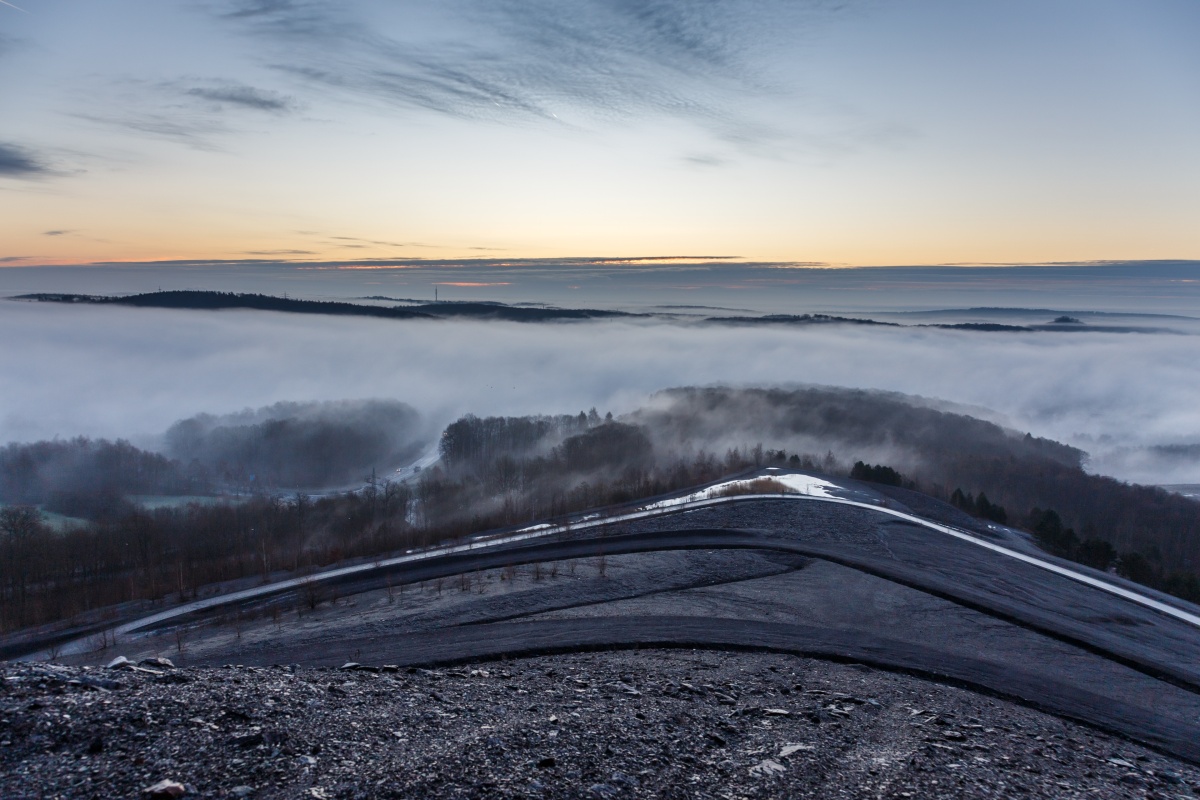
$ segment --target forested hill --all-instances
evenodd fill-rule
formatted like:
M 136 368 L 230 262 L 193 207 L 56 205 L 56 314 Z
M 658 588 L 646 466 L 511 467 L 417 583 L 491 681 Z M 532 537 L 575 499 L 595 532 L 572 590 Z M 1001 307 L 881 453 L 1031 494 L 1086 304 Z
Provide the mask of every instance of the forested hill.
M 155 308 L 205 310 L 244 309 L 297 313 L 400 319 L 470 319 L 535 323 L 615 319 L 650 318 L 694 324 L 730 326 L 793 326 L 853 325 L 886 328 L 935 328 L 990 333 L 1080 332 L 1085 333 L 1162 333 L 1168 329 L 1117 325 L 1088 325 L 1067 316 L 1043 325 L 1020 325 L 986 322 L 908 324 L 825 314 L 771 314 L 759 316 L 718 316 L 684 319 L 677 314 L 650 314 L 598 309 L 546 307 L 526 304 L 512 305 L 492 301 L 413 303 L 383 306 L 333 300 L 305 300 L 260 294 L 193 290 L 151 292 L 126 296 L 106 296 L 64 293 L 38 293 L 15 296 L 14 300 L 70 304 L 115 305 Z M 1059 322 L 1070 319 L 1070 324 Z
M 854 318 L 821 314 L 808 314 L 796 315 L 772 314 L 763 316 L 752 317 L 742 316 L 710 317 L 704 320 L 708 323 L 731 325 L 800 325 L 845 324 L 872 325 L 891 327 L 907 327 L 898 323 L 882 322 L 865 318 Z
M 22 295 L 13 299 L 55 303 L 119 305 L 158 308 L 205 310 L 244 309 L 328 315 L 359 316 L 398 319 L 470 318 L 524 322 L 561 321 L 640 316 L 623 312 L 591 309 L 571 309 L 532 307 L 517 307 L 488 302 L 470 303 L 447 302 L 410 306 L 376 306 L 337 301 L 302 300 L 268 295 L 209 291 L 161 291 L 120 297 L 75 294 L 45 293 Z

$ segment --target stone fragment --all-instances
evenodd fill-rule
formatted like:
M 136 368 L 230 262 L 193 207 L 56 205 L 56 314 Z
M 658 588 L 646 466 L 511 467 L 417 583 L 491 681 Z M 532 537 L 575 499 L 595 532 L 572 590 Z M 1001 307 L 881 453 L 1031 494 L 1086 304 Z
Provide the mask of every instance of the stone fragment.
M 142 794 L 150 800 L 169 800 L 185 795 L 187 791 L 186 787 L 182 784 L 168 779 L 164 779 L 157 783 L 144 789 Z
M 170 660 L 164 657 L 152 657 L 143 659 L 138 664 L 142 666 L 165 669 L 174 669 L 175 667 L 174 663 Z
M 124 656 L 118 656 L 106 665 L 106 669 L 114 670 L 129 669 L 135 666 L 134 663 Z
M 783 765 L 771 759 L 765 759 L 751 767 L 749 771 L 751 776 L 758 777 L 772 777 L 783 773 L 787 770 Z
M 798 752 L 805 751 L 811 751 L 815 750 L 815 746 L 808 744 L 790 744 L 783 747 L 778 756 L 780 758 L 786 758 Z

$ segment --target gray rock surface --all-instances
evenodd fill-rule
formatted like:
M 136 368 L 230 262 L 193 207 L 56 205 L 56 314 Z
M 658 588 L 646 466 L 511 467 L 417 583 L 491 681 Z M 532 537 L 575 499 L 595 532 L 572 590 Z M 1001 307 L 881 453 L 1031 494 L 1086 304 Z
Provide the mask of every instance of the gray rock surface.
M 1006 701 L 908 676 L 784 655 L 645 650 L 555 656 L 396 672 L 282 667 L 183 668 L 163 675 L 122 671 L 120 685 L 107 690 L 85 683 L 98 669 L 26 664 L 0 664 L 0 798 L 138 798 L 161 780 L 184 788 L 187 797 L 313 798 L 488 797 L 919 797 L 1192 798 L 1200 788 L 1200 769 L 1128 742 Z

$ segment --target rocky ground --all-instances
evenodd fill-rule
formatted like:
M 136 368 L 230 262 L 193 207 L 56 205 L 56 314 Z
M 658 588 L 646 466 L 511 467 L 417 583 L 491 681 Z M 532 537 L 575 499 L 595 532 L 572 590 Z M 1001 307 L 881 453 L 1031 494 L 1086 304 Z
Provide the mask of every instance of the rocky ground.
M 429 670 L 220 667 L 177 669 L 164 665 L 119 669 L 0 663 L 0 798 L 229 797 L 268 798 L 525 797 L 916 797 L 1192 798 L 1200 794 L 1200 770 L 1123 740 L 1006 701 L 904 675 L 787 656 L 684 650 L 645 650 L 552 656 Z

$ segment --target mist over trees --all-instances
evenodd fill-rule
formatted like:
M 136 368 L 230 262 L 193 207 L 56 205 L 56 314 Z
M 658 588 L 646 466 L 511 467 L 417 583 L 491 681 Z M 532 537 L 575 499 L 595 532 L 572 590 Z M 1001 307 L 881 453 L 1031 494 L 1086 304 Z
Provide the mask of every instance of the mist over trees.
M 202 475 L 188 474 L 178 463 L 160 454 L 144 451 L 123 440 L 114 442 L 77 437 L 69 440 L 46 441 L 29 444 L 9 444 L 0 449 L 0 502 L 10 505 L 39 505 L 49 510 L 71 516 L 94 518 L 115 513 L 129 494 L 151 494 L 174 495 L 204 492 L 208 489 L 207 479 Z
M 841 460 L 875 461 L 900 473 L 920 491 L 949 502 L 957 491 L 964 510 L 986 519 L 1024 523 L 1035 510 L 1054 509 L 1064 525 L 1078 532 L 1080 541 L 1106 542 L 1118 555 L 1156 553 L 1164 574 L 1200 574 L 1200 503 L 1155 487 L 1133 485 L 1083 471 L 1084 452 L 1060 443 L 1024 434 L 960 413 L 940 409 L 928 401 L 895 393 L 819 387 L 795 389 L 684 388 L 658 393 L 647 408 L 626 417 L 646 426 L 657 450 L 720 446 L 721 442 L 763 441 L 795 451 L 820 452 L 828 447 Z
M 714 387 L 672 389 L 655 394 L 646 408 L 634 412 L 626 420 L 644 425 L 651 433 L 656 448 L 677 451 L 704 447 L 710 450 L 751 442 L 765 442 L 796 452 L 824 453 L 831 450 L 845 460 L 860 460 L 888 465 L 906 473 L 919 473 L 945 484 L 958 471 L 961 462 L 982 459 L 1006 459 L 1080 467 L 1085 453 L 1054 441 L 1016 432 L 965 414 L 942 410 L 930 401 L 897 393 L 828 387 L 809 387 L 793 389 L 742 389 Z
M 173 424 L 165 434 L 166 453 L 182 462 L 198 465 L 227 486 L 304 488 L 313 489 L 361 482 L 372 467 L 390 468 L 417 457 L 422 446 L 419 414 L 410 406 L 392 399 L 314 403 L 281 403 L 255 410 L 220 416 L 202 414 Z
M 226 416 L 200 415 L 173 425 L 165 438 L 170 457 L 141 451 L 125 442 L 74 440 L 9 446 L 0 451 L 0 562 L 0 624 L 5 630 L 59 619 L 107 604 L 176 594 L 191 597 L 207 583 L 332 564 L 346 557 L 375 555 L 691 487 L 754 467 L 783 466 L 921 491 L 982 519 L 1024 526 L 1051 552 L 1200 601 L 1200 504 L 1157 488 L 1130 485 L 1084 472 L 1081 450 L 1017 432 L 927 400 L 891 393 L 832 388 L 740 389 L 717 387 L 667 390 L 654 396 L 644 408 L 617 418 L 593 409 L 572 414 L 507 417 L 464 416 L 446 426 L 438 443 L 441 462 L 403 483 L 380 477 L 371 469 L 404 463 L 421 452 L 422 428 L 415 411 L 399 402 L 286 403 Z M 128 494 L 200 494 L 199 488 L 248 490 L 249 500 L 221 505 L 193 504 L 150 510 L 123 501 Z M 66 511 L 82 498 L 102 510 L 75 514 L 93 520 L 60 532 L 48 529 L 34 505 Z M 357 484 L 357 490 L 314 499 L 295 487 L 340 485 Z
M 653 447 L 642 428 L 616 421 L 593 410 L 575 415 L 477 418 L 471 414 L 448 425 L 440 441 L 441 465 L 423 474 L 417 485 L 417 498 L 435 518 L 481 525 L 506 525 L 667 491 L 665 477 L 655 470 Z M 715 465 L 706 472 L 704 481 L 718 476 Z M 689 472 L 678 480 L 692 480 Z
M 397 401 L 372 400 L 317 403 L 284 403 L 224 416 L 200 415 L 174 424 L 164 436 L 166 454 L 141 449 L 126 441 L 92 440 L 84 437 L 22 444 L 13 443 L 0 448 L 0 504 L 37 507 L 70 517 L 102 521 L 120 515 L 131 505 L 130 497 L 145 495 L 182 496 L 279 492 L 286 489 L 314 489 L 361 484 L 374 469 L 386 470 L 412 461 L 424 446 L 427 435 L 415 409 Z

